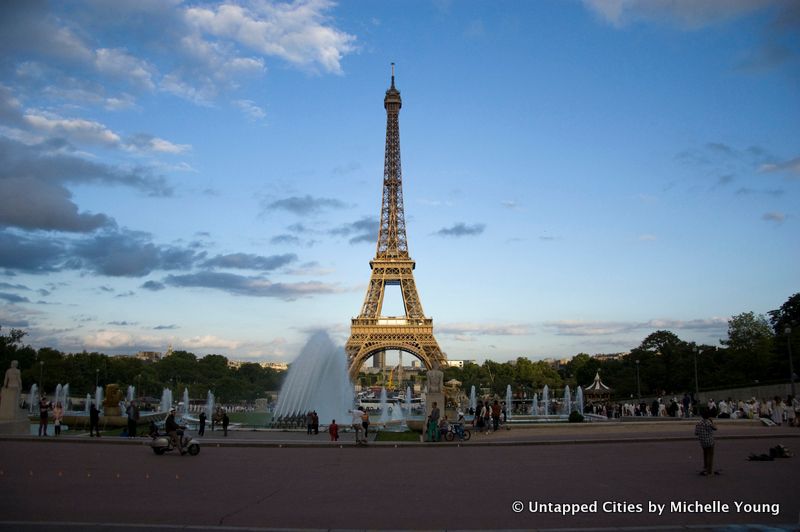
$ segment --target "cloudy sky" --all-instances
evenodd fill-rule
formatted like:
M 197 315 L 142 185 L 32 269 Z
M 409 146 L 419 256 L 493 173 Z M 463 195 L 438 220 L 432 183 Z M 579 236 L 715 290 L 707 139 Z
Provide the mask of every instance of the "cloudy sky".
M 800 288 L 800 3 L 788 1 L 639 0 L 510 2 L 228 1 L 135 0 L 52 2 L 26 0 L 0 2 L 0 326 L 24 328 L 34 347 L 126 353 L 172 347 L 242 359 L 292 361 L 313 329 L 326 328 L 343 344 L 364 297 L 375 249 L 382 183 L 385 125 L 383 98 L 394 61 L 403 101 L 400 123 L 407 231 L 421 302 L 448 357 L 501 360 L 629 350 L 654 330 L 667 328 L 687 340 L 718 343 L 732 314 L 774 310 Z M 399 293 L 388 292 L 385 315 L 400 314 Z

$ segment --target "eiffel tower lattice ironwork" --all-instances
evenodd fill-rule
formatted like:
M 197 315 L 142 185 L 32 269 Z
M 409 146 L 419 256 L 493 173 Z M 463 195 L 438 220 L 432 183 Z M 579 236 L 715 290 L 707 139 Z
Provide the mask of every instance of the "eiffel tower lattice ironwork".
M 387 115 L 385 157 L 382 204 L 376 256 L 370 263 L 371 277 L 362 308 L 358 317 L 352 319 L 351 334 L 346 346 L 350 377 L 355 380 L 364 361 L 377 352 L 388 350 L 406 351 L 417 357 L 429 370 L 435 363 L 443 367 L 446 358 L 434 337 L 432 319 L 425 317 L 413 276 L 415 262 L 409 257 L 404 216 L 399 135 L 399 112 L 402 105 L 400 94 L 394 83 L 394 64 L 392 64 L 391 86 L 386 92 L 384 103 Z M 404 317 L 385 317 L 381 315 L 386 286 L 399 285 L 405 311 Z

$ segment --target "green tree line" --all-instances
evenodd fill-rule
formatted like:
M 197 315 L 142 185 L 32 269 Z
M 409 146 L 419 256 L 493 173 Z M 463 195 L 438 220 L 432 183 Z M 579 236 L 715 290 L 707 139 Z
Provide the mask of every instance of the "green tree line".
M 236 368 L 229 366 L 227 357 L 216 354 L 209 354 L 198 359 L 195 354 L 185 351 L 176 351 L 154 362 L 147 361 L 130 356 L 110 356 L 95 352 L 84 352 L 73 354 L 66 354 L 51 348 L 41 348 L 37 350 L 22 343 L 26 332 L 13 328 L 7 335 L 0 330 L 0 367 L 8 368 L 11 360 L 18 360 L 24 386 L 27 390 L 35 382 L 48 393 L 52 393 L 58 384 L 70 384 L 71 395 L 76 396 L 94 392 L 96 384 L 103 386 L 110 383 L 119 384 L 123 391 L 130 385 L 136 386 L 138 396 L 160 398 L 163 388 L 172 388 L 174 396 L 178 396 L 188 387 L 190 398 L 204 398 L 210 389 L 218 402 L 252 401 L 280 388 L 284 373 L 271 368 L 265 368 L 256 363 L 245 363 Z
M 597 371 L 601 372 L 603 382 L 613 388 L 615 398 L 672 394 L 719 388 L 789 381 L 789 348 L 796 356 L 800 351 L 800 292 L 792 296 L 779 308 L 768 313 L 769 317 L 748 312 L 732 317 L 728 323 L 728 337 L 717 346 L 684 341 L 671 331 L 663 330 L 654 332 L 628 353 L 618 358 L 597 358 L 581 352 L 558 368 L 545 361 L 532 361 L 524 357 L 504 363 L 487 360 L 482 364 L 466 364 L 463 368 L 449 367 L 445 369 L 445 380 L 458 379 L 467 391 L 473 385 L 503 396 L 508 385 L 516 392 L 528 391 L 528 397 L 546 385 L 553 389 L 590 385 Z M 169 387 L 177 394 L 187 387 L 191 398 L 204 398 L 208 389 L 212 390 L 219 402 L 251 401 L 281 387 L 283 373 L 254 363 L 246 363 L 237 368 L 229 367 L 227 357 L 211 353 L 199 359 L 192 353 L 179 350 L 153 363 L 127 356 L 110 356 L 100 353 L 65 354 L 50 348 L 34 349 L 23 344 L 24 331 L 13 329 L 7 335 L 0 332 L 0 367 L 7 368 L 11 360 L 18 359 L 24 385 L 42 381 L 45 390 L 51 392 L 58 383 L 69 383 L 73 394 L 93 393 L 95 384 L 135 385 L 140 393 L 159 398 L 163 387 Z

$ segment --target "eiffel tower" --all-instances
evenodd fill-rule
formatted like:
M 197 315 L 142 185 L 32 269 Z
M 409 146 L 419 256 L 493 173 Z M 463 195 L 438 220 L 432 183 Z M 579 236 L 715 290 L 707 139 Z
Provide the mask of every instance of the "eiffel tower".
M 436 363 L 443 367 L 446 359 L 433 335 L 433 320 L 425 316 L 416 287 L 413 274 L 415 263 L 409 256 L 404 216 L 399 135 L 399 111 L 402 105 L 400 91 L 395 88 L 394 67 L 392 62 L 391 87 L 386 91 L 384 102 L 387 118 L 384 174 L 382 203 L 376 257 L 370 262 L 371 276 L 362 308 L 358 317 L 352 319 L 351 335 L 345 347 L 348 357 L 350 378 L 355 380 L 364 361 L 372 355 L 385 350 L 398 350 L 408 352 L 415 356 L 429 369 Z M 404 317 L 385 317 L 381 314 L 386 286 L 400 285 L 405 311 Z

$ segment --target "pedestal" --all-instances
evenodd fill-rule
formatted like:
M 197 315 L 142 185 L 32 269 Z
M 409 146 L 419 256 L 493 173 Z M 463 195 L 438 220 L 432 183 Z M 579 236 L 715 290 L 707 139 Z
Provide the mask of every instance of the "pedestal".
M 428 392 L 426 395 L 426 407 L 425 418 L 423 426 L 423 442 L 428 440 L 427 428 L 428 426 L 428 417 L 433 407 L 433 403 L 436 402 L 440 412 L 440 421 L 445 414 L 445 394 L 440 392 L 436 393 L 432 393 Z
M 0 394 L 0 434 L 8 435 L 11 434 L 22 434 L 26 435 L 30 433 L 30 424 L 25 410 L 18 408 L 19 395 L 13 389 L 3 388 Z

